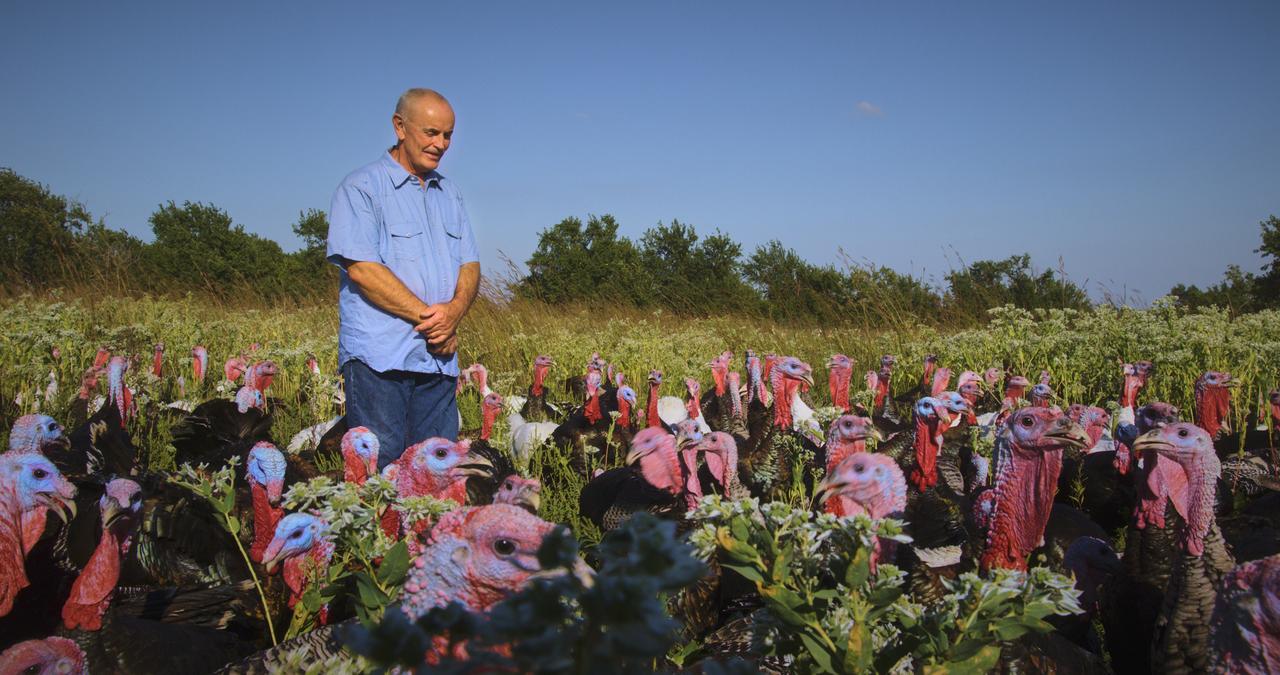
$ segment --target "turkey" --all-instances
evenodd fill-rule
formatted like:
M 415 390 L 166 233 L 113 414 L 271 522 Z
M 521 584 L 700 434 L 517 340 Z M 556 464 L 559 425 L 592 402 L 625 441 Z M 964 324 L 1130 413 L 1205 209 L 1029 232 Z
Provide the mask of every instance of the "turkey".
M 798 447 L 808 451 L 820 463 L 821 431 L 811 409 L 800 397 L 813 383 L 810 366 L 796 357 L 780 358 L 769 370 L 773 389 L 771 424 L 763 429 L 754 431 L 742 450 L 744 482 L 756 494 L 776 494 L 791 487 L 795 458 L 792 448 Z M 812 475 L 806 470 L 802 479 L 808 485 L 813 484 Z
M 277 566 L 282 567 L 282 576 L 288 591 L 287 606 L 292 610 L 306 591 L 311 579 L 317 576 L 323 578 L 334 550 L 334 545 L 329 536 L 329 524 L 317 516 L 305 513 L 291 513 L 279 520 L 269 537 L 261 559 L 268 574 L 272 574 Z M 328 621 L 328 608 L 323 608 L 320 613 L 319 622 L 323 626 Z
M 891 458 L 885 455 L 863 452 L 850 455 L 844 459 L 827 475 L 819 486 L 820 501 L 824 503 L 827 512 L 841 517 L 864 514 L 875 520 L 888 517 L 902 518 L 907 504 L 907 490 L 906 481 L 901 470 Z M 894 557 L 893 541 L 878 540 L 872 552 L 871 562 L 873 571 L 878 560 L 892 561 Z
M 1185 490 L 1185 475 L 1170 462 L 1153 454 L 1139 463 L 1137 456 L 1132 458 L 1135 502 L 1125 534 L 1121 573 L 1105 586 L 1101 599 L 1101 616 L 1105 631 L 1107 649 L 1118 672 L 1150 673 L 1151 669 L 1150 646 L 1156 620 L 1163 602 L 1164 592 L 1172 571 L 1172 552 L 1176 544 L 1174 540 L 1175 504 L 1169 500 L 1170 493 Z M 1151 402 L 1134 411 L 1134 424 L 1121 424 L 1117 429 L 1117 441 L 1131 448 L 1139 435 L 1180 422 L 1177 408 L 1162 402 Z
M 69 447 L 70 442 L 63 429 L 51 416 L 40 414 L 29 414 L 18 418 L 11 429 L 7 446 L 8 452 L 19 453 L 30 452 L 42 454 L 47 457 L 65 450 Z
M 89 675 L 84 652 L 74 641 L 61 637 L 54 636 L 43 639 L 25 641 L 14 645 L 0 653 L 0 673 L 10 674 L 49 675 Z
M 1089 444 L 1089 438 L 1079 425 L 1047 408 L 1029 407 L 1014 411 L 997 436 L 995 452 L 995 484 L 985 502 L 989 507 L 987 544 L 981 559 L 981 567 L 984 572 L 993 568 L 1027 570 L 1027 556 L 1040 544 L 1051 514 L 1064 447 L 1073 446 L 1081 447 Z
M 122 554 L 131 546 L 131 535 L 141 513 L 140 486 L 128 479 L 117 479 L 108 484 L 99 505 L 101 536 L 92 556 L 76 579 L 61 612 L 65 636 L 72 638 L 86 654 L 90 671 L 97 672 L 119 669 L 129 673 L 209 672 L 254 650 L 254 645 L 232 631 L 219 630 L 245 611 L 247 605 L 236 601 L 246 589 L 238 588 L 201 590 L 194 593 L 196 599 L 181 610 L 171 609 L 159 618 L 141 618 L 136 610 L 118 611 L 113 605 L 120 574 Z
M 1209 624 L 1216 593 L 1224 577 L 1235 565 L 1214 519 L 1214 509 L 1220 464 L 1213 446 L 1213 437 L 1207 430 L 1188 423 L 1178 423 L 1153 430 L 1137 438 L 1134 449 L 1144 460 L 1151 455 L 1157 455 L 1159 464 L 1169 460 L 1185 478 L 1185 489 L 1170 492 L 1170 498 L 1180 516 L 1177 531 L 1177 549 L 1171 574 L 1165 590 L 1164 603 L 1155 627 L 1151 666 L 1156 673 L 1191 673 L 1206 672 L 1209 665 Z
M 541 483 L 538 479 L 528 478 L 513 474 L 507 476 L 498 487 L 493 498 L 493 504 L 508 504 L 520 507 L 534 515 L 538 515 L 541 498 Z
M 431 438 L 411 446 L 396 460 L 383 469 L 382 476 L 394 484 L 398 497 L 429 496 L 438 499 L 449 499 L 463 505 L 467 500 L 467 479 L 473 476 L 487 478 L 492 476 L 493 466 L 485 456 L 470 453 L 468 442 L 456 442 L 443 438 Z M 402 531 L 414 531 L 418 523 L 402 524 L 399 512 L 394 509 L 387 509 L 382 516 L 382 527 L 389 537 L 397 539 Z
M 60 473 L 51 461 L 37 453 L 9 453 L 0 454 L 0 617 L 7 616 L 14 607 L 15 599 L 29 583 L 25 565 L 25 558 L 42 534 L 46 524 L 46 514 L 50 508 L 64 521 L 75 514 L 75 489 Z M 48 611 L 47 607 L 36 611 Z
M 646 511 L 658 516 L 673 519 L 682 517 L 688 506 L 682 497 L 684 478 L 681 462 L 677 455 L 676 438 L 663 429 L 647 428 L 637 433 L 634 438 L 624 466 L 605 471 L 591 480 L 582 490 L 579 500 L 581 514 L 605 532 L 616 528 L 635 512 Z
M 536 574 L 543 571 L 537 555 L 543 540 L 556 526 L 517 507 L 504 504 L 494 504 L 486 506 L 461 508 L 443 515 L 431 530 L 425 548 L 413 564 L 405 584 L 400 607 L 413 620 L 434 608 L 457 602 L 470 611 L 482 612 L 523 587 Z M 434 664 L 440 657 L 467 658 L 466 641 L 450 642 L 446 636 L 435 636 L 427 661 Z M 589 574 L 584 564 L 574 573 Z
M 943 444 L 943 433 L 951 425 L 951 413 L 947 404 L 940 399 L 932 397 L 923 397 L 913 405 L 913 426 L 911 431 L 902 431 L 887 439 L 876 450 L 893 458 L 908 476 L 910 484 L 921 493 L 938 483 L 937 459 Z
M 224 466 L 231 457 L 244 458 L 253 445 L 260 441 L 271 441 L 270 434 L 273 418 L 266 408 L 262 391 L 247 385 L 238 390 L 235 400 L 215 399 L 200 404 L 171 430 L 176 463 L 207 464 L 215 468 Z
M 1264 559 L 1247 562 L 1235 568 L 1225 576 L 1217 595 L 1210 621 L 1211 641 L 1209 671 L 1215 673 L 1244 673 L 1255 675 L 1280 672 L 1280 555 L 1273 555 Z
M 852 454 L 867 451 L 867 439 L 873 439 L 878 442 L 882 440 L 879 430 L 875 427 L 870 418 L 846 414 L 835 419 L 830 426 L 826 435 L 825 454 L 825 474 L 829 476 L 838 464 Z
M 843 354 L 835 354 L 826 363 L 829 372 L 828 381 L 828 387 L 832 405 L 838 408 L 844 413 L 848 413 L 851 409 L 849 394 L 853 368 L 853 362 L 849 357 Z
M 736 421 L 735 408 L 729 389 L 728 376 L 734 356 L 734 352 L 725 350 L 708 364 L 711 369 L 715 389 L 704 394 L 699 398 L 699 416 L 706 420 L 709 430 L 724 431 L 733 431 Z
M 588 454 L 598 451 L 599 457 L 594 460 L 595 466 L 606 467 L 616 464 L 616 457 L 622 454 L 631 442 L 631 433 L 626 427 L 616 424 L 610 413 L 619 412 L 620 403 L 616 390 L 607 392 L 603 386 L 601 373 L 597 370 L 591 370 L 586 377 L 586 399 L 584 405 L 573 411 L 564 422 L 553 432 L 552 439 L 556 446 L 571 449 L 574 468 L 585 475 L 589 467 Z
M 546 355 L 539 355 L 534 359 L 532 381 L 523 407 L 519 410 L 519 414 L 522 419 L 529 422 L 547 422 L 559 418 L 559 411 L 546 402 L 546 377 L 549 371 L 555 364 L 551 357 Z

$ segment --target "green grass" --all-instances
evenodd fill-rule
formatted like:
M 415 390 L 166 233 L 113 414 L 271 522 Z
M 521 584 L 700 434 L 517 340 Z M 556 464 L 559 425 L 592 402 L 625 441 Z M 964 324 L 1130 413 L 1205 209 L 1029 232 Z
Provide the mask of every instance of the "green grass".
M 1243 421 L 1280 382 L 1280 312 L 1268 311 L 1231 319 L 1225 311 L 1186 312 L 1162 303 L 1148 310 L 1100 308 L 1086 313 L 1068 310 L 1032 313 L 1012 308 L 994 310 L 988 326 L 956 331 L 920 326 L 885 331 L 840 327 L 797 327 L 733 317 L 691 319 L 662 313 L 520 304 L 508 306 L 479 302 L 460 330 L 462 363 L 481 361 L 490 368 L 490 386 L 504 394 L 523 393 L 530 381 L 530 363 L 536 354 L 547 353 L 558 362 L 549 379 L 555 396 L 564 377 L 579 373 L 591 351 L 599 351 L 635 384 L 641 384 L 652 367 L 665 371 L 664 394 L 680 395 L 684 376 L 709 380 L 707 361 L 724 349 L 736 351 L 739 364 L 745 349 L 799 356 L 814 366 L 817 385 L 810 394 L 816 406 L 828 404 L 822 365 L 832 353 L 847 353 L 861 370 L 873 369 L 884 352 L 900 357 L 892 388 L 902 394 L 918 383 L 923 355 L 933 353 L 956 372 L 1003 365 L 1034 380 L 1042 368 L 1052 372 L 1054 389 L 1067 401 L 1094 404 L 1116 399 L 1121 384 L 1120 363 L 1141 359 L 1152 360 L 1158 368 L 1142 398 L 1164 400 L 1190 412 L 1194 379 L 1206 369 L 1229 370 L 1241 383 L 1233 398 L 1232 423 Z M 66 299 L 56 295 L 0 300 L 0 434 L 17 415 L 40 409 L 64 420 L 84 370 L 101 344 L 139 358 L 127 377 L 145 407 L 176 396 L 175 376 L 182 373 L 188 382 L 186 399 L 201 401 L 215 396 L 224 360 L 260 342 L 255 358 L 273 358 L 282 368 L 269 393 L 285 403 L 275 411 L 274 437 L 283 444 L 297 431 L 339 414 L 331 395 L 341 387 L 336 376 L 337 311 L 333 305 L 245 307 L 209 304 L 196 299 L 115 298 L 86 295 Z M 155 414 L 131 431 L 154 467 L 169 468 L 173 461 L 167 433 L 179 415 Z M 202 387 L 191 384 L 190 348 L 198 343 L 209 348 L 211 375 Z M 149 376 L 152 348 L 157 340 L 167 344 L 162 381 Z M 478 398 L 466 395 L 460 402 L 465 427 L 479 426 Z M 314 379 L 303 367 L 309 353 L 318 357 L 324 377 Z M 551 512 L 567 513 L 572 505 L 548 494 Z M 42 400 L 52 371 L 59 391 L 51 401 Z M 56 344 L 63 354 L 57 362 L 49 354 Z

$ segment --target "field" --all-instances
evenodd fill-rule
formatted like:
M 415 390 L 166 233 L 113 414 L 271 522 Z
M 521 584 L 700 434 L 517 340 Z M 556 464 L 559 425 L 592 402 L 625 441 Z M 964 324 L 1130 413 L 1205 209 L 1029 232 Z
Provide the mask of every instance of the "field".
M 822 366 L 833 353 L 851 356 L 857 373 L 874 368 L 883 353 L 899 357 L 892 388 L 897 395 L 917 386 L 923 356 L 933 354 L 955 372 L 1000 367 L 1034 380 L 1046 369 L 1062 402 L 1114 407 L 1121 387 L 1121 363 L 1152 360 L 1156 370 L 1142 397 L 1146 400 L 1164 400 L 1189 412 L 1196 378 L 1207 370 L 1228 371 L 1240 384 L 1233 395 L 1230 422 L 1253 415 L 1271 425 L 1265 397 L 1280 384 L 1280 312 L 1269 311 L 1233 318 L 1218 310 L 1188 312 L 1161 302 L 1146 310 L 1105 308 L 1030 313 L 1012 307 L 993 311 L 987 326 L 952 331 L 920 325 L 889 331 L 843 327 L 794 327 L 729 317 L 697 318 L 631 312 L 613 316 L 589 307 L 570 309 L 481 301 L 461 327 L 461 364 L 482 362 L 490 369 L 490 387 L 503 394 L 523 394 L 529 384 L 533 357 L 546 353 L 556 361 L 549 382 L 580 373 L 590 353 L 597 350 L 633 383 L 642 383 L 651 368 L 664 371 L 663 394 L 680 395 L 679 384 L 686 376 L 708 381 L 708 361 L 725 349 L 735 351 L 737 368 L 746 349 L 796 356 L 814 366 L 817 383 L 809 395 L 815 408 L 830 405 Z M 281 367 L 269 394 L 285 402 L 275 413 L 272 435 L 281 446 L 297 431 L 341 414 L 336 366 L 337 309 L 330 306 L 238 307 L 212 304 L 196 299 L 61 297 L 13 297 L 0 303 L 0 428 L 5 436 L 17 415 L 39 411 L 64 420 L 78 387 L 80 376 L 100 346 L 138 357 L 127 378 L 142 409 L 177 397 L 197 402 L 234 392 L 229 383 L 218 383 L 223 361 L 258 344 L 254 357 L 273 359 Z M 577 514 L 577 493 L 585 481 L 573 476 L 559 453 L 545 448 L 534 462 L 561 477 L 557 487 L 544 487 L 542 517 L 569 525 L 585 548 L 599 543 L 600 533 Z M 152 469 L 174 470 L 168 430 L 178 416 L 154 415 L 130 430 Z M 192 385 L 190 350 L 195 344 L 208 347 L 211 375 L 203 386 Z M 465 429 L 479 427 L 479 398 L 470 390 L 459 400 Z M 154 344 L 165 343 L 163 379 L 149 375 Z M 775 509 L 777 536 L 797 517 Z M 310 354 L 319 360 L 322 376 L 312 376 L 303 365 Z M 731 510 L 704 514 L 709 522 L 731 522 Z M 505 423 L 499 419 L 495 446 L 505 441 Z M 339 457 L 321 458 L 329 467 L 338 465 Z M 177 376 L 183 376 L 186 391 L 178 390 Z

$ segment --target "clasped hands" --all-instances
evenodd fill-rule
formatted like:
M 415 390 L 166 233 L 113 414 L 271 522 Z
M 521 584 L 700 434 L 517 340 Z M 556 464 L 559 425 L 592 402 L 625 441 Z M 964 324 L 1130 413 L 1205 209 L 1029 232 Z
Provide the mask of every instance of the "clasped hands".
M 458 341 L 456 330 L 462 318 L 462 312 L 457 309 L 450 303 L 438 303 L 426 307 L 419 315 L 420 322 L 413 328 L 427 339 L 429 351 L 440 356 L 451 356 L 457 351 Z

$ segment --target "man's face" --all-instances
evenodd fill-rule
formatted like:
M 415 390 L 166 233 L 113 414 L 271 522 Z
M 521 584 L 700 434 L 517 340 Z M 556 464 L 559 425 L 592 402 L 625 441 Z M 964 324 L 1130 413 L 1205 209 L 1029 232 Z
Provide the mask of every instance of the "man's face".
M 436 169 L 450 144 L 455 122 L 453 111 L 447 103 L 424 98 L 410 105 L 404 113 L 393 115 L 393 124 L 401 146 L 402 156 L 411 166 L 415 174 L 422 174 Z

